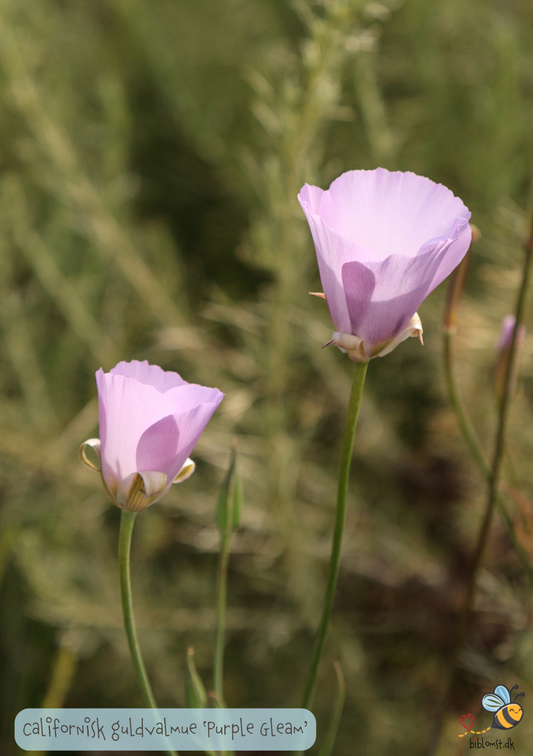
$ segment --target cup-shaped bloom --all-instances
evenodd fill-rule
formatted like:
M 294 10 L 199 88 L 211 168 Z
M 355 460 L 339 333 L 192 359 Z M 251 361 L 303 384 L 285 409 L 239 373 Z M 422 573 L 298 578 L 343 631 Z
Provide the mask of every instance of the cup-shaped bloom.
M 327 304 L 336 330 L 330 342 L 348 351 L 351 360 L 362 361 L 387 354 L 408 336 L 422 336 L 422 326 L 416 311 L 425 298 L 446 278 L 465 256 L 471 242 L 470 213 L 462 201 L 444 186 L 409 172 L 391 172 L 380 168 L 372 171 L 356 170 L 341 174 L 326 191 L 306 184 L 297 196 L 309 223 L 316 250 L 321 280 Z
M 101 368 L 96 374 L 99 404 L 99 418 L 100 438 L 87 440 L 80 448 L 80 458 L 85 465 L 101 473 L 105 487 L 115 505 L 130 511 L 139 511 L 162 498 L 173 483 L 181 482 L 191 475 L 195 466 L 189 456 L 214 412 L 224 396 L 218 389 L 187 383 L 177 373 L 165 371 L 147 361 L 121 362 L 107 374 Z M 86 451 L 91 446 L 100 460 L 100 469 L 89 461 Z
M 500 333 L 495 346 L 496 358 L 494 373 L 494 388 L 497 400 L 500 404 L 503 400 L 507 373 L 507 368 L 510 356 L 512 337 L 516 321 L 515 315 L 508 315 L 503 319 L 500 330 Z M 510 383 L 509 391 L 511 396 L 515 393 L 518 381 L 519 360 L 521 351 L 526 335 L 526 328 L 524 324 L 520 324 L 517 331 L 514 349 L 513 362 L 509 379 Z

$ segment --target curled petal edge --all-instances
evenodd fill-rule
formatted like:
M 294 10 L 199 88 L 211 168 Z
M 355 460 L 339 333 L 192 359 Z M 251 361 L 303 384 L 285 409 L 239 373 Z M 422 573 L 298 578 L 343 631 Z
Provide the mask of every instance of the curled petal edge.
M 188 458 L 185 462 L 178 473 L 172 481 L 173 484 L 177 484 L 182 482 L 189 478 L 194 472 L 196 467 L 195 463 L 192 459 Z
M 350 359 L 355 362 L 366 362 L 370 359 L 371 355 L 367 355 L 365 345 L 362 339 L 351 334 L 334 332 L 331 339 L 324 344 L 322 348 L 332 345 L 337 346 L 342 352 L 347 353 Z
M 101 457 L 100 453 L 101 443 L 99 438 L 91 438 L 82 443 L 79 448 L 78 453 L 80 460 L 85 467 L 96 472 L 101 473 Z M 92 448 L 98 458 L 99 466 L 95 465 L 87 456 L 87 447 Z
M 160 498 L 166 488 L 167 480 L 167 474 L 155 471 L 144 471 L 130 474 L 118 484 L 115 500 L 116 504 L 121 508 L 129 511 L 136 512 L 143 510 Z
M 408 325 L 402 332 L 392 339 L 384 343 L 376 345 L 370 348 L 358 337 L 350 334 L 334 332 L 330 341 L 323 345 L 323 348 L 330 345 L 336 345 L 342 352 L 347 353 L 350 359 L 355 362 L 366 362 L 371 358 L 384 356 L 390 353 L 401 343 L 409 337 L 417 337 L 423 346 L 423 327 L 418 313 L 415 313 L 411 319 Z

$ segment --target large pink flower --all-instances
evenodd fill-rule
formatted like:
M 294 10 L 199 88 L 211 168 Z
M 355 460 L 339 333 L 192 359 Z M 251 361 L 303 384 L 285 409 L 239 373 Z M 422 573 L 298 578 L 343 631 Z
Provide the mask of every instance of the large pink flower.
M 133 511 L 138 511 L 161 499 L 173 483 L 182 481 L 194 472 L 194 463 L 188 458 L 211 417 L 224 396 L 219 390 L 187 383 L 177 373 L 164 371 L 160 367 L 144 362 L 133 361 L 120 363 L 107 374 L 101 368 L 96 374 L 99 402 L 100 439 L 89 439 L 79 448 L 82 462 L 93 469 L 97 469 L 86 456 L 87 446 L 93 447 L 99 457 L 104 484 L 114 503 L 121 508 Z
M 347 350 L 352 360 L 363 361 L 388 353 L 408 336 L 417 335 L 421 338 L 422 327 L 416 311 L 422 302 L 452 271 L 466 254 L 471 240 L 470 213 L 462 201 L 444 186 L 409 172 L 391 172 L 380 168 L 372 171 L 360 170 L 345 172 L 325 190 L 305 184 L 298 197 L 309 224 L 315 245 L 324 293 L 336 331 L 331 342 Z

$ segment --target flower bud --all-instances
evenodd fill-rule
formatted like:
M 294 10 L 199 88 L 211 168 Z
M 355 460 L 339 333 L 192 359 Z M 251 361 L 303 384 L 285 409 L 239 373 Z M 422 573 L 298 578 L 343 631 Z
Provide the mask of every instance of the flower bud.
M 500 333 L 495 346 L 496 356 L 496 362 L 494 372 L 494 388 L 497 400 L 500 405 L 503 400 L 505 388 L 505 382 L 510 354 L 513 333 L 515 326 L 516 320 L 514 315 L 508 315 L 503 320 L 501 326 Z M 526 335 L 526 328 L 524 324 L 520 324 L 517 331 L 510 379 L 510 396 L 514 395 L 517 386 L 520 354 Z

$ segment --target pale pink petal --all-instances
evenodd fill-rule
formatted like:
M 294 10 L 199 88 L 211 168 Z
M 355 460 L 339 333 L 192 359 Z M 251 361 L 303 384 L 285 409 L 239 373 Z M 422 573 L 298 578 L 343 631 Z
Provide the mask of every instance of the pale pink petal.
M 345 264 L 342 271 L 343 283 L 351 324 L 351 331 L 369 345 L 376 346 L 393 338 L 403 331 L 423 301 L 441 280 L 440 276 L 451 264 L 451 270 L 458 264 L 468 249 L 469 235 L 468 229 L 468 244 L 458 244 L 454 250 L 454 239 L 433 241 L 415 257 L 392 255 L 382 262 L 363 264 L 355 261 Z
M 326 302 L 336 329 L 341 332 L 349 332 L 350 322 L 342 280 L 342 265 L 354 259 L 354 245 L 330 229 L 322 222 L 321 218 L 310 211 L 307 203 L 301 196 L 308 196 L 303 190 L 314 188 L 305 186 L 299 196 L 300 203 L 308 221 L 315 246 L 322 287 L 326 297 Z
M 438 262 L 429 252 L 421 258 L 414 259 L 397 255 L 392 256 L 382 263 L 364 265 L 357 262 L 347 263 L 343 268 L 343 279 L 351 322 L 350 332 L 362 339 L 368 345 L 377 346 L 388 341 L 404 330 L 421 303 L 427 296 Z
M 136 459 L 137 446 L 143 433 L 158 421 L 175 411 L 175 405 L 167 396 L 154 387 L 118 373 L 104 373 L 101 369 L 96 375 L 99 397 L 102 474 L 110 490 L 114 492 L 119 481 L 127 477 L 130 473 L 138 471 Z
M 164 393 L 177 386 L 188 385 L 177 373 L 166 371 L 156 365 L 152 365 L 145 361 L 138 361 L 134 360 L 130 362 L 120 362 L 109 372 L 112 374 L 126 376 L 140 382 L 152 386 L 162 393 Z
M 170 485 L 191 453 L 222 398 L 218 401 L 199 405 L 184 412 L 173 416 L 178 434 L 174 430 L 166 417 L 164 427 L 155 429 L 149 428 L 140 439 L 137 450 L 136 463 L 138 470 L 160 470 L 166 473 Z M 174 452 L 173 458 L 168 457 L 161 451 L 166 437 Z
M 186 384 L 169 390 L 166 394 L 167 398 L 175 404 L 175 411 L 182 413 L 199 405 L 204 403 L 215 404 L 215 409 L 220 403 L 224 395 L 218 389 L 205 387 L 197 384 L 190 384 Z
M 298 198 L 302 207 L 305 205 L 308 211 L 312 214 L 319 214 L 320 202 L 325 191 L 320 188 L 309 184 L 305 184 L 299 193 Z
M 460 199 L 454 196 L 449 189 L 428 179 L 409 172 L 389 172 L 383 169 L 372 171 L 350 171 L 337 178 L 321 197 L 319 211 L 322 221 L 341 236 L 384 259 L 393 254 L 416 256 L 421 247 L 431 240 L 449 238 L 457 218 L 462 217 L 466 222 L 471 215 Z
M 446 254 L 442 256 L 439 266 L 435 274 L 430 288 L 428 293 L 430 293 L 443 281 L 444 281 L 463 259 L 468 251 L 472 240 L 472 230 L 469 222 L 462 217 L 458 220 L 457 227 L 453 231 L 450 238 L 450 243 L 446 251 Z
M 146 470 L 164 472 L 169 479 L 168 483 L 170 487 L 172 478 L 170 477 L 179 452 L 179 445 L 180 433 L 176 419 L 173 415 L 168 415 L 146 429 L 140 438 L 136 450 L 136 471 L 142 471 Z

